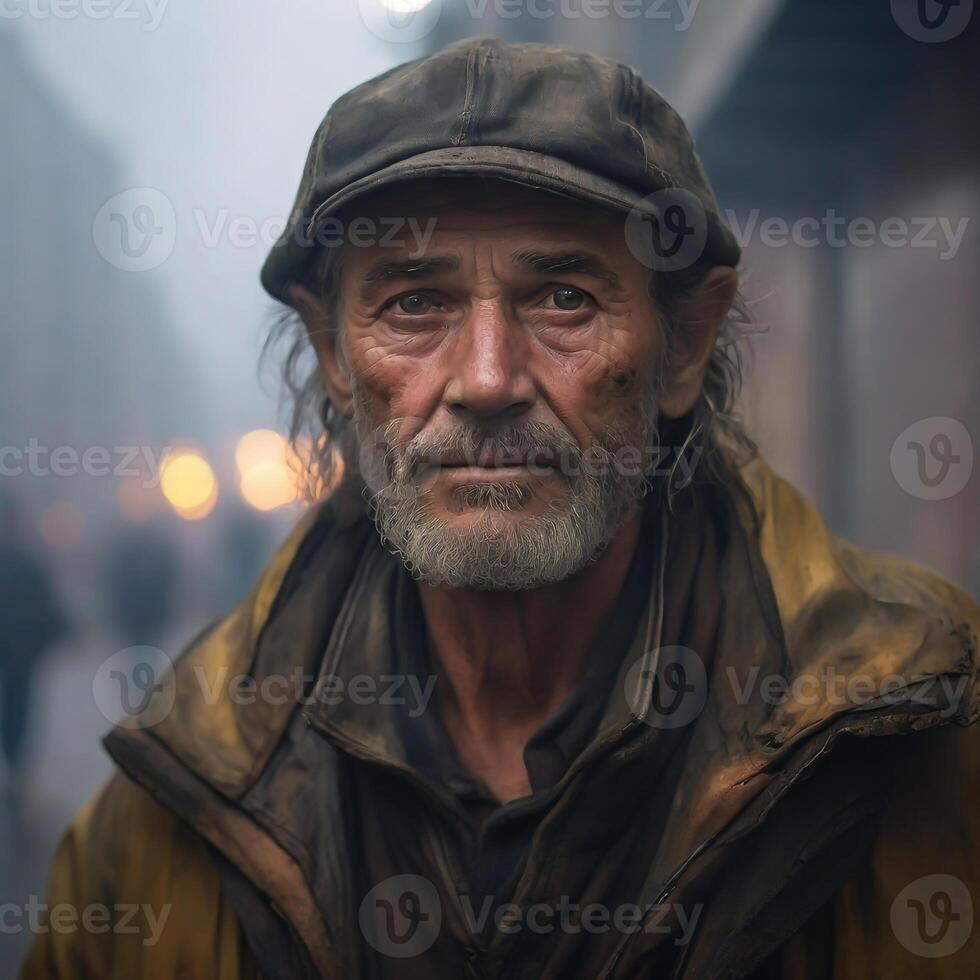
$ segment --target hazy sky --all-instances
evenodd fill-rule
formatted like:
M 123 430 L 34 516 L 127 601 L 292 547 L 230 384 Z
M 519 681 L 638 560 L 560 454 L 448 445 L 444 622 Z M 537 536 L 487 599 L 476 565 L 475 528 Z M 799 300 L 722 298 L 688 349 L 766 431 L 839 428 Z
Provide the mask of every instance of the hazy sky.
M 202 372 L 229 421 L 235 426 L 270 422 L 272 403 L 260 395 L 254 374 L 261 327 L 272 305 L 258 285 L 258 271 L 267 250 L 265 242 L 237 246 L 229 240 L 228 222 L 244 216 L 258 229 L 264 220 L 284 215 L 290 207 L 311 136 L 330 103 L 349 87 L 415 54 L 410 46 L 380 40 L 364 26 L 356 0 L 133 0 L 61 0 L 63 15 L 55 16 L 58 0 L 4 0 L 4 27 L 16 34 L 51 88 L 78 120 L 111 147 L 122 167 L 119 191 L 143 185 L 160 190 L 174 205 L 177 235 L 172 255 L 155 270 L 134 273 L 158 280 L 170 296 L 177 327 L 202 362 Z M 108 13 L 96 20 L 91 11 Z

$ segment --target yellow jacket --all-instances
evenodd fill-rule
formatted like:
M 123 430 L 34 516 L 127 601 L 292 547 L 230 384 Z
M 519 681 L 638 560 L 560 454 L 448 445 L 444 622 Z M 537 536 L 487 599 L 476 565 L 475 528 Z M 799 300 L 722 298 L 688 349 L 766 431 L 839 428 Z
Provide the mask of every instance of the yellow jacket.
M 893 671 L 920 679 L 951 677 L 964 680 L 956 710 L 937 718 L 909 714 L 898 722 L 880 718 L 863 705 L 868 721 L 849 734 L 898 736 L 898 772 L 870 843 L 833 897 L 748 972 L 713 973 L 709 956 L 677 968 L 676 977 L 748 976 L 784 980 L 958 980 L 980 974 L 980 769 L 977 639 L 980 612 L 973 601 L 946 582 L 897 558 L 866 555 L 830 536 L 807 501 L 758 461 L 743 474 L 761 522 L 751 535 L 761 554 L 791 661 L 806 656 L 811 665 L 824 662 L 833 647 L 838 664 L 852 660 L 875 677 Z M 207 805 L 176 799 L 191 783 L 181 783 L 162 806 L 146 788 L 118 771 L 76 817 L 60 845 L 51 874 L 47 906 L 150 908 L 150 914 L 132 913 L 129 929 L 50 929 L 36 936 L 20 975 L 27 980 L 66 978 L 224 980 L 262 976 L 223 887 L 213 850 L 244 869 L 306 946 L 316 974 L 343 977 L 291 855 L 260 839 L 255 826 L 237 811 L 210 811 Z M 201 721 L 193 711 L 176 712 L 154 733 L 155 745 L 192 762 L 214 796 L 238 800 L 261 772 L 272 749 L 219 704 Z M 211 674 L 220 665 L 253 663 L 253 646 L 314 517 L 300 527 L 269 568 L 247 604 L 190 651 L 188 658 Z M 779 783 L 776 763 L 738 757 L 712 773 L 711 791 L 695 787 L 710 808 L 724 814 L 715 830 L 721 832 L 746 811 L 740 802 L 729 811 L 730 789 L 760 783 L 759 799 Z M 764 732 L 778 745 L 811 745 L 840 720 L 827 707 L 790 702 L 765 720 Z M 774 935 L 779 933 L 778 901 L 771 913 Z M 639 965 L 634 972 L 603 976 L 648 976 Z M 843 640 L 836 621 L 850 617 Z

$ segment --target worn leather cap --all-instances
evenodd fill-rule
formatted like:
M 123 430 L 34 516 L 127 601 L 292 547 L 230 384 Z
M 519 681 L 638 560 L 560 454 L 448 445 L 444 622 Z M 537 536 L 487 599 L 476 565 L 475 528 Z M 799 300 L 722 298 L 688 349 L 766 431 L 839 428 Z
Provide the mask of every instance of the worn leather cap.
M 314 136 L 291 217 L 260 273 L 266 291 L 282 300 L 289 282 L 306 279 L 318 247 L 318 225 L 360 196 L 381 186 L 424 177 L 481 176 L 499 178 L 625 211 L 635 241 L 646 217 L 657 221 L 660 236 L 687 231 L 681 261 L 736 266 L 741 252 L 719 209 L 684 122 L 671 106 L 630 68 L 596 56 L 547 45 L 479 38 L 458 42 L 433 55 L 401 65 L 351 90 L 334 103 Z M 654 250 L 653 259 L 674 257 L 675 244 Z

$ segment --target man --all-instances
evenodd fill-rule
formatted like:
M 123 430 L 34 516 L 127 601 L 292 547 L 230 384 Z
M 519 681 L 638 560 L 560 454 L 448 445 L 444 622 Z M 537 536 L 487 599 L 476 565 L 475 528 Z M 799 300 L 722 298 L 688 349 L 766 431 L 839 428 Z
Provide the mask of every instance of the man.
M 244 605 L 192 645 L 145 708 L 142 725 L 117 728 L 106 742 L 121 770 L 74 822 L 54 865 L 50 903 L 138 907 L 162 928 L 40 935 L 26 966 L 26 977 L 632 978 L 966 976 L 980 959 L 970 895 L 979 881 L 976 793 L 977 608 L 955 588 L 897 559 L 868 556 L 830 537 L 809 504 L 753 456 L 730 414 L 738 372 L 733 350 L 738 249 L 722 221 L 682 120 L 626 67 L 555 48 L 478 39 L 391 71 L 339 99 L 316 134 L 289 226 L 263 268 L 263 285 L 296 312 L 318 363 L 311 377 L 289 376 L 299 403 L 294 435 L 313 419 L 328 436 L 314 441 L 313 473 L 330 491 L 285 545 Z

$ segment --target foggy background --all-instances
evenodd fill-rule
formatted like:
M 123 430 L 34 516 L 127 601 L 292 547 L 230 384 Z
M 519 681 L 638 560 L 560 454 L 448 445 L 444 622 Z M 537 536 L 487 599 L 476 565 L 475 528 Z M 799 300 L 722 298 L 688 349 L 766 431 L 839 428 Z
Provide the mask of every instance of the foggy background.
M 237 602 L 299 513 L 282 444 L 275 378 L 257 374 L 258 354 L 276 307 L 258 286 L 258 269 L 292 201 L 312 133 L 335 97 L 383 69 L 478 33 L 574 45 L 627 62 L 663 92 L 693 127 L 706 168 L 744 246 L 743 283 L 755 322 L 743 412 L 768 461 L 812 496 L 834 529 L 863 545 L 904 553 L 977 592 L 980 581 L 974 442 L 980 429 L 980 228 L 980 31 L 971 0 L 949 10 L 925 0 L 936 27 L 921 23 L 915 1 L 785 0 L 385 0 L 292 0 L 288 2 L 5 0 L 0 11 L 0 202 L 0 561 L 8 561 L 6 608 L 32 602 L 25 581 L 38 576 L 46 622 L 33 714 L 27 719 L 21 780 L 3 771 L 1 904 L 43 894 L 48 862 L 59 832 L 110 769 L 97 740 L 113 720 L 103 698 L 107 658 L 134 646 L 154 646 L 173 657 L 198 630 Z M 11 975 L 26 934 L 0 932 L 0 976 Z M 8 669 L 6 725 L 23 706 L 28 680 Z

